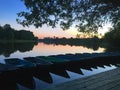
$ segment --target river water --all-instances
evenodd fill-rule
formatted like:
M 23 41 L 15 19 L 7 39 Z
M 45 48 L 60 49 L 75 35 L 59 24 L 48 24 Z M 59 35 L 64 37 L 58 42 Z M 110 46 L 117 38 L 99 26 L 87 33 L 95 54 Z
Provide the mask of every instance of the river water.
M 106 51 L 106 48 L 100 47 L 99 47 L 96 49 L 90 48 L 92 47 L 80 46 L 61 45 L 49 44 L 39 43 L 35 45 L 30 43 L 24 44 L 23 42 L 22 44 L 20 43 L 13 44 L 9 43 L 5 44 L 4 43 L 0 45 L 1 50 L 0 51 L 0 63 L 5 63 L 4 59 L 11 58 L 18 58 L 23 59 L 25 57 L 43 56 L 57 55 L 62 54 L 67 54 L 84 53 L 101 53 Z M 42 76 L 43 78 L 47 78 L 51 77 L 52 81 L 51 84 L 48 79 L 48 82 L 43 79 L 40 79 L 34 76 L 32 78 L 34 79 L 35 85 L 35 90 L 39 90 L 44 88 L 49 87 L 55 84 L 59 84 L 65 82 L 80 78 L 81 78 L 92 75 L 98 73 L 102 72 L 116 68 L 116 66 L 111 64 L 110 65 L 96 66 L 96 68 L 91 68 L 91 70 L 83 69 L 79 68 L 79 70 L 83 73 L 81 74 L 77 73 L 73 71 L 67 70 L 63 71 L 70 77 L 65 77 L 64 74 L 62 75 L 58 73 L 50 72 L 41 72 L 40 70 L 40 73 L 46 73 L 50 75 Z M 24 85 L 17 82 L 16 83 L 19 90 L 32 90 L 28 87 L 25 87 Z M 61 72 L 60 70 L 59 72 Z
M 31 56 L 44 56 L 55 55 L 62 54 L 66 54 L 70 53 L 68 54 L 83 53 L 100 53 L 105 51 L 105 48 L 101 48 L 100 46 L 97 50 L 94 50 L 91 48 L 86 47 L 82 46 L 77 46 L 63 45 L 59 45 L 49 44 L 39 43 L 36 45 L 31 45 L 31 43 L 23 44 L 21 44 L 17 43 L 19 44 L 8 45 L 10 44 L 9 42 L 7 46 L 6 43 L 4 46 L 4 43 L 2 48 L 1 46 L 2 50 L 0 52 L 0 57 L 1 59 L 10 58 L 21 58 Z M 29 46 L 30 45 L 32 46 Z

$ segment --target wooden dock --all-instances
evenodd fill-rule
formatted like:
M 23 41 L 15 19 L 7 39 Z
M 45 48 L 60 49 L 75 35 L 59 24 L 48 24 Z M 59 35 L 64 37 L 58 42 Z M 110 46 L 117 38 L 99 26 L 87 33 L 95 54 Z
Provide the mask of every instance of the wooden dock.
M 117 68 L 109 71 L 104 72 L 94 75 L 83 78 L 78 79 L 71 81 L 56 85 L 53 86 L 43 90 L 120 90 L 120 68 Z

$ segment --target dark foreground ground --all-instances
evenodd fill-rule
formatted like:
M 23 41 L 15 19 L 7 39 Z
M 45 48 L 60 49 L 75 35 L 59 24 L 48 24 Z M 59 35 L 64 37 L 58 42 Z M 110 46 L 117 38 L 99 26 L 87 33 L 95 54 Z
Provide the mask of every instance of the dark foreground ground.
M 83 78 L 75 80 L 68 82 L 63 83 L 58 85 L 53 86 L 49 88 L 43 90 L 120 90 L 120 68 L 117 68 L 115 69 L 101 73 L 91 76 L 90 76 Z

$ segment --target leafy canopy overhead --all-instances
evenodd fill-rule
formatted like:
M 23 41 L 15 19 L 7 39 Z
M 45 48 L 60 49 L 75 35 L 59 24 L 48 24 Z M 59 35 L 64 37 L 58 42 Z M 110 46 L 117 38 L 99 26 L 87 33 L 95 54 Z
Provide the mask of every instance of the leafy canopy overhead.
M 61 28 L 64 29 L 68 29 L 74 24 L 76 28 L 80 31 L 85 32 L 97 32 L 98 28 L 99 27 L 104 24 L 104 23 L 109 22 L 113 23 L 113 25 L 118 25 L 116 24 L 120 23 L 120 0 L 22 0 L 27 8 L 29 10 L 18 13 L 18 17 L 19 17 L 16 21 L 24 26 L 34 25 L 36 28 L 41 27 L 45 24 L 49 25 L 47 26 L 52 26 L 53 28 L 58 24 L 60 24 Z

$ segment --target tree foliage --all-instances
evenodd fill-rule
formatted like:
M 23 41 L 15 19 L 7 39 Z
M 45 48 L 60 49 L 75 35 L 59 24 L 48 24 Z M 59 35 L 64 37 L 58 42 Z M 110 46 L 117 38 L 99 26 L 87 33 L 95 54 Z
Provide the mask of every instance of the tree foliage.
M 32 32 L 24 30 L 18 30 L 20 31 L 15 30 L 12 28 L 11 27 L 9 24 L 5 24 L 2 28 L 2 26 L 0 26 L 0 40 L 4 40 L 2 41 L 7 40 L 36 40 L 37 42 L 38 38 L 34 36 Z
M 120 24 L 119 24 L 115 27 L 113 27 L 115 28 L 110 30 L 112 31 L 107 32 L 104 37 L 104 38 L 110 45 L 114 45 L 119 46 L 120 44 Z
M 80 31 L 85 32 L 97 32 L 98 28 L 99 27 L 104 23 L 108 22 L 112 22 L 115 25 L 117 25 L 120 20 L 119 15 L 120 17 L 120 0 L 22 0 L 27 8 L 28 10 L 29 11 L 25 11 L 18 13 L 19 19 L 18 17 L 17 22 L 23 25 L 24 26 L 34 25 L 36 27 L 41 27 L 45 24 L 47 24 L 49 26 L 56 27 L 57 24 L 60 24 L 61 28 L 64 29 L 68 29 L 74 24 L 76 28 Z

